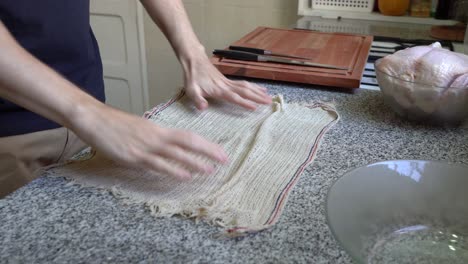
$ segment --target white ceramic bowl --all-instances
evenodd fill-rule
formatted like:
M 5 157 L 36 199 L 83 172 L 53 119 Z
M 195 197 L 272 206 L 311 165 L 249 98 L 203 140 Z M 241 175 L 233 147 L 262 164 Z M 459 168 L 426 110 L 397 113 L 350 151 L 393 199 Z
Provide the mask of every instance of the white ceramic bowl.
M 375 62 L 375 69 L 377 80 L 385 101 L 389 106 L 401 116 L 413 120 L 427 121 L 438 124 L 458 124 L 464 121 L 468 116 L 468 87 L 437 87 L 430 84 L 419 83 L 407 81 L 396 76 L 389 75 L 379 69 L 379 65 L 381 58 Z
M 357 263 L 439 263 L 464 264 L 468 263 L 468 166 L 432 161 L 410 160 L 398 160 L 381 162 L 358 168 L 346 174 L 333 184 L 327 196 L 326 210 L 328 223 L 334 236 Z

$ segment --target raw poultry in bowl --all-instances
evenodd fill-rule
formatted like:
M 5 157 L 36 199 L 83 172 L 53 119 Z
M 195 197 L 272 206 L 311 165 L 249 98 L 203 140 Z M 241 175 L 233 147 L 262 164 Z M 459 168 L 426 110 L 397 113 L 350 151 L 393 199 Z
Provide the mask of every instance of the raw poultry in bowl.
M 386 102 L 400 115 L 411 119 L 431 121 L 435 123 L 461 123 L 468 115 L 468 56 L 444 49 L 437 42 L 429 46 L 418 46 L 399 51 L 376 61 L 375 68 L 378 82 Z

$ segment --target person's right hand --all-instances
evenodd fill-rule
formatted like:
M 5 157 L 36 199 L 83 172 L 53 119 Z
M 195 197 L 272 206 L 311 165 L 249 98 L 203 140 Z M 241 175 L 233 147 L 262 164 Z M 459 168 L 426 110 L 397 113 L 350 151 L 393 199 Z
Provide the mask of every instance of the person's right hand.
M 180 179 L 192 179 L 189 170 L 197 172 L 210 173 L 214 171 L 214 167 L 198 158 L 194 158 L 189 152 L 200 154 L 220 163 L 227 163 L 227 155 L 221 147 L 192 132 L 182 130 L 160 127 L 147 120 L 101 104 L 95 106 L 95 109 L 83 109 L 84 114 L 76 116 L 71 128 L 81 139 L 114 161 L 120 162 L 127 166 L 144 168 L 155 171 L 164 173 Z
M 0 97 L 8 100 L 49 119 L 70 129 L 84 141 L 113 160 L 129 166 L 140 167 L 164 173 L 182 179 L 191 179 L 190 171 L 208 173 L 214 171 L 213 166 L 189 154 L 192 152 L 219 162 L 227 162 L 227 156 L 221 147 L 191 132 L 159 127 L 153 123 L 144 119 L 113 108 L 100 102 L 67 80 L 37 59 L 19 45 L 0 20 Z

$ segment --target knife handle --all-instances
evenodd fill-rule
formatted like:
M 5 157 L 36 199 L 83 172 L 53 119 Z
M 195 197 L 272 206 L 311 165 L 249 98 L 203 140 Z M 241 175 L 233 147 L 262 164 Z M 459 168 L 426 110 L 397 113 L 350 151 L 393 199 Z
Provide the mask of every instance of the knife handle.
M 263 54 L 261 55 L 268 54 L 269 54 L 266 50 L 262 49 L 248 47 L 238 46 L 229 46 L 230 51 L 231 50 L 234 50 L 248 52 L 258 54 Z
M 240 51 L 227 50 L 223 50 L 215 49 L 213 52 L 214 55 L 216 55 L 229 59 L 241 60 L 254 61 L 258 61 L 259 57 L 259 55 L 251 53 Z

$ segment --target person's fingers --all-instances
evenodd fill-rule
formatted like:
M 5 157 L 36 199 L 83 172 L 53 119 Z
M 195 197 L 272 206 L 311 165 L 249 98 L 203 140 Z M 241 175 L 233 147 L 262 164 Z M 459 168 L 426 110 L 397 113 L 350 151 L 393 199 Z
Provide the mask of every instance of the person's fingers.
M 255 110 L 257 107 L 257 105 L 249 100 L 246 99 L 241 96 L 235 92 L 233 91 L 229 91 L 224 93 L 223 92 L 222 98 L 227 101 L 241 106 L 247 109 L 251 110 Z
M 232 90 L 244 98 L 260 104 L 267 104 L 271 103 L 271 97 L 268 95 L 262 92 L 255 87 L 251 87 L 249 84 L 241 83 L 240 82 L 240 86 L 235 86 Z
M 192 94 L 191 98 L 195 105 L 197 109 L 201 110 L 205 110 L 208 106 L 208 103 L 206 99 L 199 93 L 194 93 L 196 94 Z
M 182 180 L 190 180 L 192 177 L 190 172 L 178 166 L 175 166 L 162 158 L 155 155 L 143 155 L 139 157 L 140 165 L 146 168 L 153 170 L 157 172 L 166 174 L 170 176 L 175 177 Z
M 251 86 L 253 86 L 253 91 L 269 99 L 271 103 L 271 97 L 268 93 L 268 92 L 267 88 L 263 87 L 253 83 L 250 83 Z
M 208 102 L 203 96 L 200 88 L 195 86 L 196 85 L 192 84 L 186 87 L 187 94 L 191 99 L 195 105 L 196 108 L 200 110 L 205 110 L 208 106 Z
M 228 159 L 227 155 L 222 148 L 218 145 L 213 143 L 194 133 L 188 131 L 178 130 L 168 130 L 166 136 L 169 143 L 174 144 L 184 149 L 194 152 L 202 154 L 212 159 L 223 163 L 227 162 Z
M 258 94 L 263 96 L 264 95 L 269 96 L 267 93 L 268 90 L 264 87 L 257 84 L 246 81 L 231 81 L 235 83 L 239 86 L 247 88 Z
M 255 85 L 259 87 L 257 88 L 264 92 L 267 92 L 269 90 L 267 88 L 259 85 Z
M 176 146 L 169 146 L 164 148 L 160 151 L 158 153 L 166 158 L 177 161 L 183 165 L 188 167 L 198 172 L 207 173 L 211 173 L 214 171 L 214 167 L 206 163 L 195 157 L 190 155 L 182 149 Z

